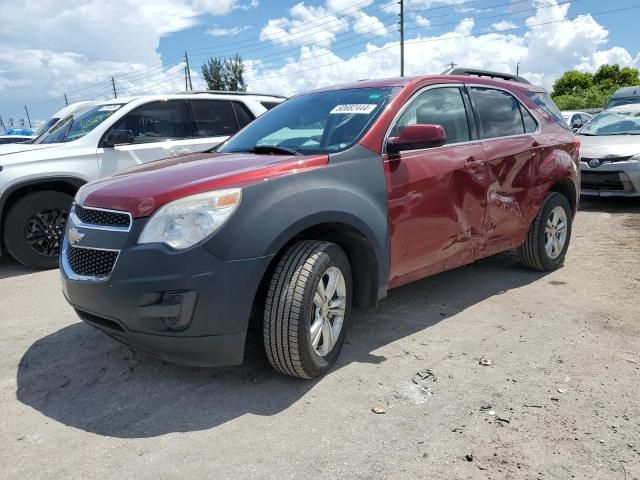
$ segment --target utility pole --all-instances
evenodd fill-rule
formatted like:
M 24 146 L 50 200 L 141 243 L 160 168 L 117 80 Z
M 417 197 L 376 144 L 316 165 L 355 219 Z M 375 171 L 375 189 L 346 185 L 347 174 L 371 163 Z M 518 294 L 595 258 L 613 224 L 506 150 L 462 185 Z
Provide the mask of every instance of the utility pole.
M 399 0 L 400 10 L 399 16 L 400 18 L 399 22 L 400 32 L 400 73 L 401 77 L 404 77 L 404 0 Z
M 0 125 L 5 133 L 6 133 L 7 130 L 5 125 L 1 116 L 0 117 Z
M 25 110 L 29 125 L 29 128 L 32 128 L 32 126 L 28 110 L 26 105 L 24 106 Z
M 453 70 L 457 64 L 456 65 L 453 61 L 449 64 L 451 68 Z
M 520 62 L 518 62 L 516 68 L 516 76 L 519 76 L 519 72 Z
M 70 105 L 69 104 L 66 92 L 65 91 L 64 96 L 66 106 Z
M 116 87 L 114 77 L 112 77 L 112 83 L 114 98 L 116 99 L 118 98 L 117 95 Z
M 192 82 L 190 71 L 189 62 L 187 51 L 185 51 L 185 55 L 186 69 L 188 79 L 189 89 L 189 90 L 193 91 Z
M 185 92 L 188 91 L 188 80 L 187 75 L 188 75 L 187 71 L 187 67 L 185 65 L 184 69 L 185 83 Z

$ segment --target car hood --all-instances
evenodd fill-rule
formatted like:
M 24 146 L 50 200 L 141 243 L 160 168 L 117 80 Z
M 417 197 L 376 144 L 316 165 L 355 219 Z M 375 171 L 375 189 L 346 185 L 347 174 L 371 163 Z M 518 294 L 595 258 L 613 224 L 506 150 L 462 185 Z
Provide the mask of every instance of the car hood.
M 623 157 L 627 157 L 640 154 L 640 135 L 620 135 L 598 136 L 592 136 L 578 135 L 581 142 L 580 153 L 581 157 L 588 158 L 600 158 Z
M 185 196 L 223 188 L 243 186 L 253 183 L 265 181 L 278 176 L 294 174 L 310 169 L 319 168 L 328 163 L 328 155 L 314 156 L 235 154 L 201 153 L 162 160 L 128 170 L 117 175 L 96 181 L 82 187 L 76 197 L 77 201 L 84 206 L 129 211 L 134 218 L 147 216 L 166 203 Z
M 4 145 L 0 145 L 0 165 L 5 164 L 15 158 L 19 162 L 23 156 L 16 154 L 27 152 L 32 152 L 36 150 L 45 150 L 51 148 L 57 148 L 65 143 L 48 143 L 44 144 L 22 143 L 9 143 Z

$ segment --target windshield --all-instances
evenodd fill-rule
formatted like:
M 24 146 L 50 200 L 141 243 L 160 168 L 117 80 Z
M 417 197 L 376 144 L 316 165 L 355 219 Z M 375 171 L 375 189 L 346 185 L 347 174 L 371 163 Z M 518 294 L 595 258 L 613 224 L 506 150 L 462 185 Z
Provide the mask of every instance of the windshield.
M 259 117 L 217 150 L 223 153 L 246 152 L 277 154 L 327 154 L 345 150 L 358 141 L 377 117 L 401 89 L 396 87 L 385 88 L 356 88 L 321 92 L 298 96 L 288 100 Z
M 62 143 L 69 142 L 81 138 L 90 132 L 125 104 L 106 104 L 104 105 L 98 105 L 85 112 L 80 114 L 76 118 L 72 115 L 61 120 L 33 142 L 37 144 Z
M 621 105 L 636 104 L 640 103 L 640 95 L 634 95 L 636 96 L 624 97 L 612 98 L 607 104 L 605 108 L 610 108 Z
M 41 125 L 35 133 L 36 137 L 40 136 L 51 128 L 56 122 L 60 120 L 58 117 L 53 117 Z
M 640 135 L 640 111 L 604 111 L 595 117 L 584 127 L 579 132 L 580 135 L 603 136 L 608 135 Z

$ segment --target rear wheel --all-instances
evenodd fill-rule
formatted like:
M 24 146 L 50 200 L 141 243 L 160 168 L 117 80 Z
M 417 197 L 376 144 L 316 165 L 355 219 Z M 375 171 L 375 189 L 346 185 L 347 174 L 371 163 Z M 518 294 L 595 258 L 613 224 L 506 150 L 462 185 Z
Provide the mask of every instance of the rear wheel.
M 42 191 L 26 195 L 15 202 L 8 213 L 3 226 L 4 242 L 10 255 L 25 266 L 37 269 L 47 269 L 57 267 L 65 224 L 73 198 L 69 195 L 61 192 L 51 191 Z
M 533 270 L 548 271 L 555 270 L 563 264 L 570 243 L 572 223 L 572 213 L 568 200 L 560 193 L 553 192 L 548 194 L 536 217 L 532 223 L 524 243 L 519 249 L 519 256 L 522 263 Z
M 333 243 L 317 241 L 302 241 L 290 247 L 280 260 L 272 276 L 266 298 L 263 327 L 264 344 L 268 359 L 275 369 L 286 374 L 302 378 L 313 378 L 324 374 L 329 370 L 339 355 L 345 336 L 350 316 L 352 289 L 351 270 L 347 256 L 339 246 Z

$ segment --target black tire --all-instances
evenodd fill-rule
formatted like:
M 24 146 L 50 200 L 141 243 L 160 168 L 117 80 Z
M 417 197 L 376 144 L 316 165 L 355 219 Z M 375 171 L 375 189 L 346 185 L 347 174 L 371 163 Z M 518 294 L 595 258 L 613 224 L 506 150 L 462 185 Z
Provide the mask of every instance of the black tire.
M 526 266 L 534 270 L 541 271 L 552 271 L 562 266 L 570 243 L 573 217 L 570 205 L 566 197 L 560 193 L 552 192 L 547 195 L 543 204 L 530 227 L 525 241 L 518 250 L 520 261 Z M 566 239 L 560 254 L 556 258 L 552 258 L 547 252 L 545 245 L 545 227 L 552 211 L 557 207 L 561 207 L 564 211 L 566 218 Z
M 11 256 L 19 262 L 28 267 L 36 269 L 45 269 L 58 268 L 60 248 L 64 231 L 64 227 L 73 198 L 67 194 L 55 191 L 41 191 L 29 194 L 16 201 L 9 210 L 3 226 L 4 242 L 7 249 Z
M 330 369 L 340 353 L 351 315 L 352 283 L 350 264 L 344 251 L 336 244 L 320 241 L 302 241 L 291 246 L 279 261 L 271 278 L 266 297 L 263 326 L 264 347 L 270 363 L 275 369 L 285 374 L 301 378 L 313 378 L 323 375 Z M 314 297 L 317 288 L 325 273 L 331 267 L 337 267 L 343 275 L 346 289 L 345 310 L 341 331 L 331 350 L 323 356 L 319 355 L 311 344 L 310 327 L 315 314 Z

